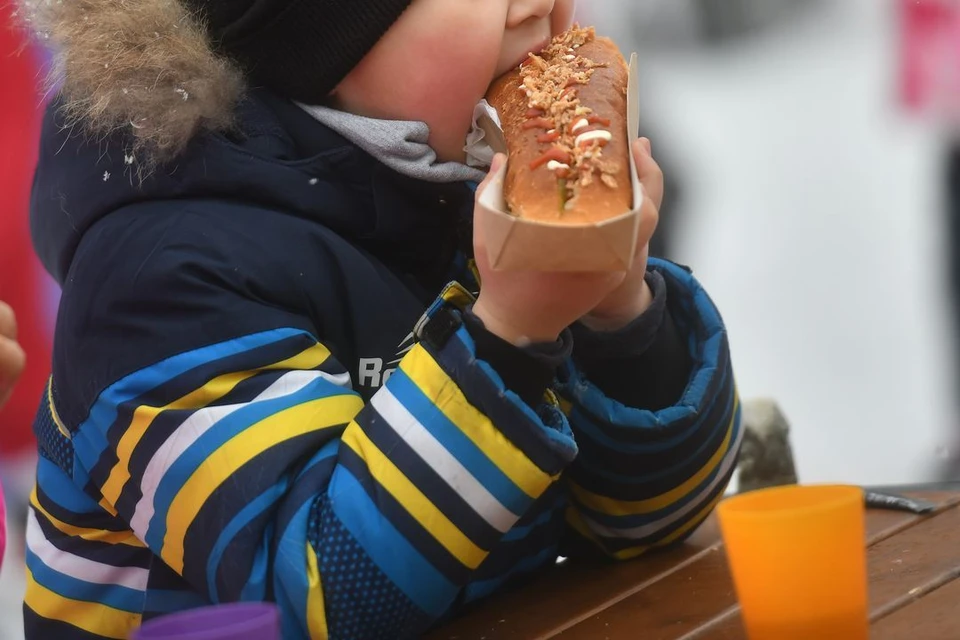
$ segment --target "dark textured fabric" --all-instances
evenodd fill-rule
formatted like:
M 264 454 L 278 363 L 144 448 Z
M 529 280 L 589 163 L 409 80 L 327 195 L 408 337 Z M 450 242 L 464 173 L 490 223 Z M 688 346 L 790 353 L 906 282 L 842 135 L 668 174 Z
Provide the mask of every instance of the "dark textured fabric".
M 688 348 L 678 331 L 671 315 L 676 309 L 671 309 L 664 277 L 654 269 L 647 272 L 646 280 L 653 294 L 653 301 L 647 311 L 627 326 L 617 332 L 595 332 L 578 323 L 571 328 L 577 348 L 574 357 L 578 365 L 589 379 L 610 398 L 628 406 L 659 410 L 675 404 L 683 393 L 694 367 Z
M 502 377 L 505 387 L 512 390 L 530 406 L 534 408 L 542 402 L 543 394 L 553 382 L 559 367 L 570 354 L 572 349 L 572 343 L 569 331 L 565 331 L 555 343 L 536 343 L 523 348 L 518 348 L 488 331 L 481 320 L 469 310 L 464 316 L 465 326 L 476 344 L 476 351 L 478 359 L 485 361 Z
M 321 573 L 324 578 L 324 594 L 327 601 L 360 603 L 355 607 L 330 607 L 327 620 L 330 636 L 334 638 L 368 638 L 372 640 L 389 640 L 399 637 L 411 637 L 431 623 L 429 616 L 420 610 L 378 567 L 336 516 L 327 499 L 323 499 L 314 506 L 308 526 L 309 543 L 319 552 Z
M 240 64 L 254 84 L 270 88 L 288 98 L 310 104 L 319 104 L 380 39 L 410 4 L 411 0 L 185 0 L 186 4 L 197 12 L 220 51 Z
M 45 456 L 62 470 L 68 474 L 72 473 L 73 461 L 73 452 L 71 444 L 68 439 L 59 431 L 52 414 L 46 394 L 45 393 L 34 421 L 33 429 L 38 445 L 40 454 Z

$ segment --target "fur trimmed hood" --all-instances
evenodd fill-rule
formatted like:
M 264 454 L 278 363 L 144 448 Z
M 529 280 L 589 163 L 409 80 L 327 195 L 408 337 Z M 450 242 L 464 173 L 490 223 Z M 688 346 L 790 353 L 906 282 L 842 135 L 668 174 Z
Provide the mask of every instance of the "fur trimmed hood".
M 151 164 L 177 156 L 200 130 L 224 130 L 230 128 L 235 107 L 244 90 L 244 80 L 237 66 L 215 53 L 199 22 L 176 0 L 17 0 L 20 20 L 54 51 L 55 64 L 48 83 L 59 88 L 65 123 L 99 138 L 126 129 L 133 143 L 132 153 Z

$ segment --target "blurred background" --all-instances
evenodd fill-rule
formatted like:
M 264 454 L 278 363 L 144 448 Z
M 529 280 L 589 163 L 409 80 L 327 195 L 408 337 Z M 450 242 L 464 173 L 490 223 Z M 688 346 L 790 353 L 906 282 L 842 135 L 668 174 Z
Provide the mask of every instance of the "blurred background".
M 742 397 L 775 399 L 787 416 L 800 481 L 889 485 L 960 478 L 960 428 L 956 371 L 960 349 L 956 291 L 960 286 L 960 117 L 960 1 L 944 0 L 580 0 L 580 19 L 639 55 L 643 128 L 667 174 L 668 192 L 655 252 L 692 266 L 718 304 L 728 324 Z M 39 78 L 45 52 L 29 47 L 9 28 L 10 10 L 0 2 L 0 297 L 15 306 L 31 364 L 12 404 L 0 413 L 0 472 L 10 509 L 10 540 L 0 580 L 0 640 L 20 638 L 19 599 L 22 586 L 22 519 L 31 481 L 32 449 L 30 421 L 46 376 L 57 291 L 31 255 L 26 212 L 41 95 Z
M 780 404 L 792 426 L 791 437 L 800 480 L 888 484 L 920 482 L 951 476 L 957 445 L 957 323 L 954 312 L 954 253 L 960 246 L 954 227 L 960 214 L 949 187 L 960 190 L 960 177 L 950 164 L 957 138 L 950 116 L 960 76 L 960 4 L 954 0 L 695 0 L 605 1 L 589 4 L 591 21 L 639 54 L 644 122 L 676 198 L 665 209 L 660 250 L 693 267 L 719 306 L 727 322 L 742 396 L 770 396 Z
M 953 229 L 960 212 L 950 196 L 951 157 L 958 138 L 950 117 L 955 85 L 960 81 L 960 3 L 950 0 L 595 0 L 582 8 L 590 22 L 639 54 L 644 128 L 672 186 L 663 214 L 659 251 L 692 266 L 726 317 L 742 397 L 773 397 L 787 414 L 800 481 L 838 481 L 865 484 L 894 484 L 930 481 L 950 476 L 958 444 L 955 371 L 958 356 L 954 302 L 953 251 L 960 251 L 960 236 Z M 960 175 L 953 176 L 954 190 L 960 189 Z

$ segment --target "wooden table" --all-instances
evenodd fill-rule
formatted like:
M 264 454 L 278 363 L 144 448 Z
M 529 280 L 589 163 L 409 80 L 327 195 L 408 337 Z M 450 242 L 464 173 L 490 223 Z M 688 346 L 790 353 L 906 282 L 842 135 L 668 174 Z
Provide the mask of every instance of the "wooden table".
M 601 640 L 746 640 L 717 525 L 712 518 L 682 547 L 627 563 L 608 565 L 566 563 L 523 586 L 494 597 L 456 621 L 429 636 L 429 640 L 481 640 L 553 638 Z M 868 510 L 867 531 L 871 629 L 871 640 L 960 640 L 960 521 L 960 489 L 907 493 L 938 503 L 937 511 L 924 517 L 896 511 Z

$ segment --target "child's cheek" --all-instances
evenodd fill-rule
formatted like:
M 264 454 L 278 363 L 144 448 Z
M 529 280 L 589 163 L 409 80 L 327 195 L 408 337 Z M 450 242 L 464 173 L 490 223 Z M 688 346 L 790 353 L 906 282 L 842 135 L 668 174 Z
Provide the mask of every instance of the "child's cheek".
M 499 42 L 487 44 L 479 37 L 454 39 L 447 36 L 430 38 L 416 46 L 414 59 L 419 71 L 419 80 L 433 93 L 443 93 L 458 97 L 485 93 L 486 89 L 492 81 L 499 55 Z
M 412 82 L 405 87 L 406 97 L 413 113 L 425 115 L 435 126 L 442 122 L 461 130 L 468 127 L 474 106 L 485 93 L 493 78 L 497 61 L 497 49 L 486 55 L 474 48 L 474 55 L 470 55 L 470 47 L 449 46 L 444 54 L 437 53 L 441 48 L 418 48 Z

